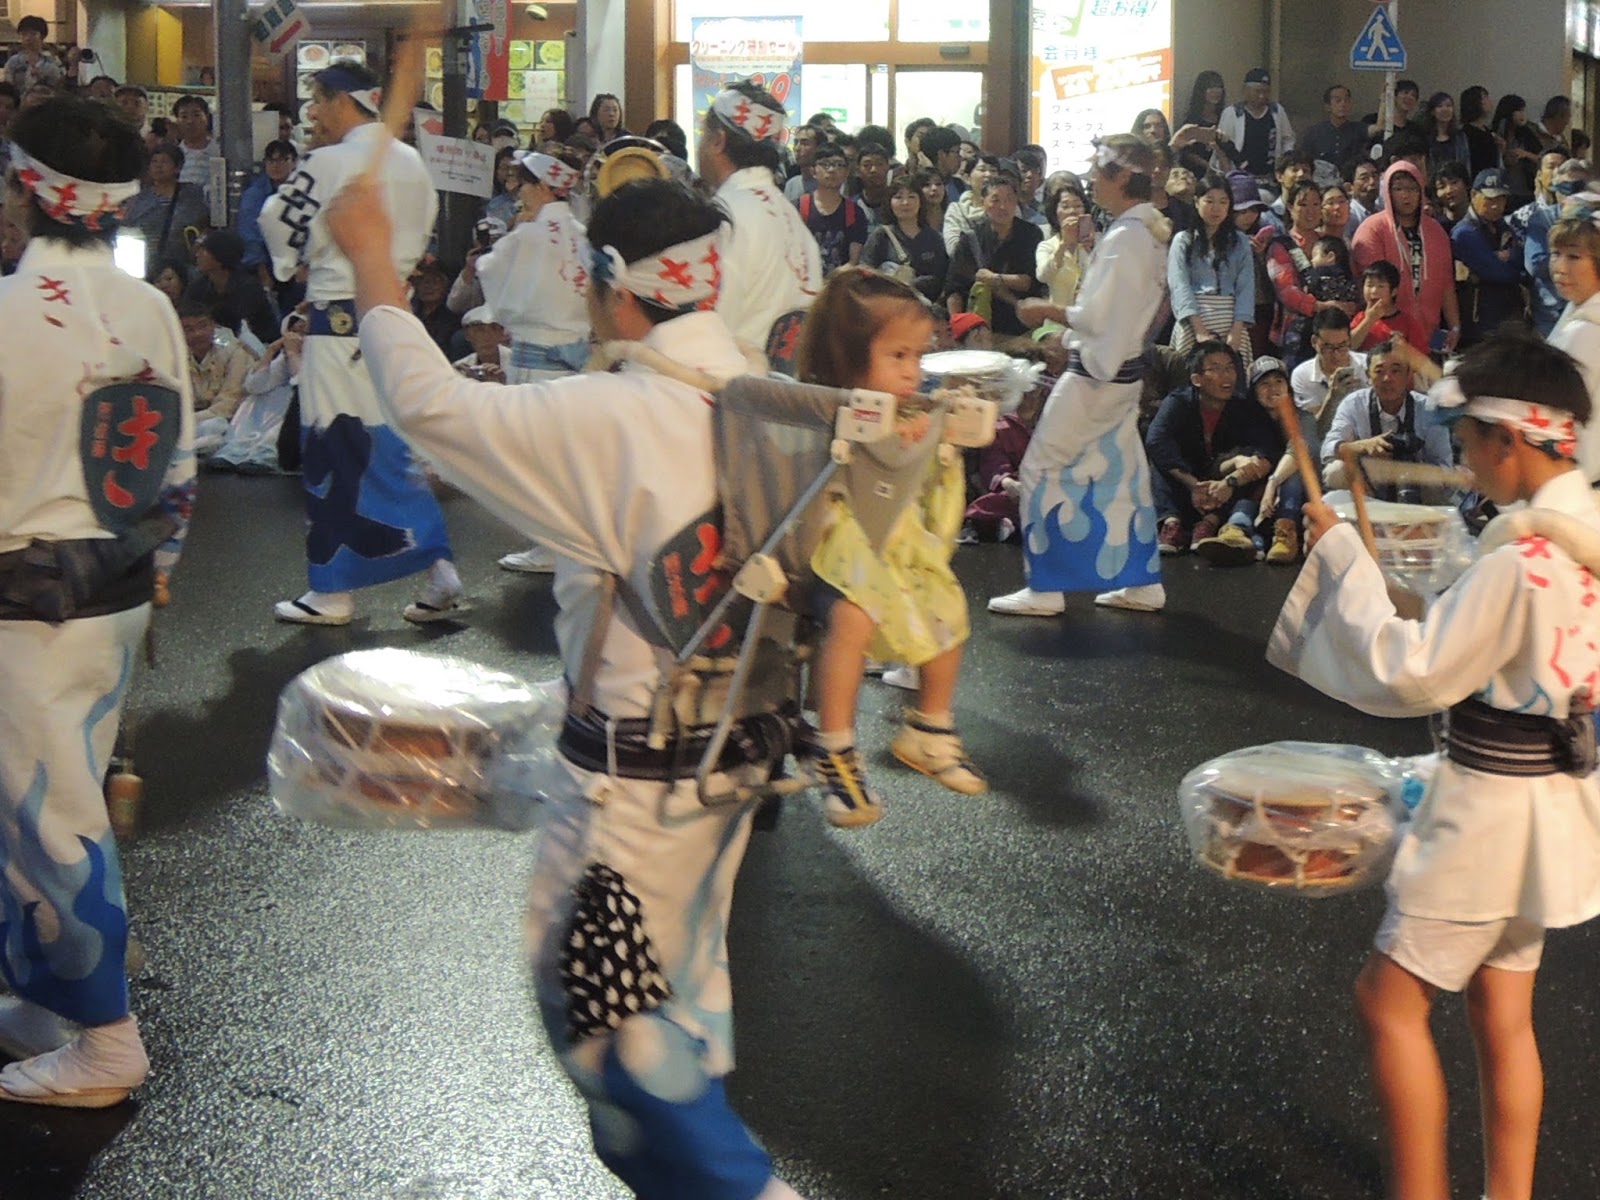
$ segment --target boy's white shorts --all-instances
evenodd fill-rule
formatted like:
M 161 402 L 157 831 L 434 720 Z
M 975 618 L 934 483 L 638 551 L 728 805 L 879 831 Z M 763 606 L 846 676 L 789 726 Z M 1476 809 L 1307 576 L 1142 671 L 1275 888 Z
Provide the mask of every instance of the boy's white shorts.
M 1413 975 L 1447 992 L 1461 992 L 1481 965 L 1516 972 L 1536 972 L 1541 962 L 1545 932 L 1543 927 L 1518 917 L 1482 922 L 1459 922 L 1410 916 L 1399 912 L 1390 904 L 1375 936 L 1375 947 Z

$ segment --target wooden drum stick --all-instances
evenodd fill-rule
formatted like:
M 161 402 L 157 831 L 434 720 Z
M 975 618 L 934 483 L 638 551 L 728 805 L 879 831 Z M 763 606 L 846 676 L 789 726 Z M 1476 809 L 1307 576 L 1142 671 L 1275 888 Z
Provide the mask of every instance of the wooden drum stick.
M 1296 460 L 1309 502 L 1319 503 L 1323 500 L 1320 478 L 1301 431 L 1298 412 L 1291 395 L 1284 395 L 1275 403 L 1276 414 Z

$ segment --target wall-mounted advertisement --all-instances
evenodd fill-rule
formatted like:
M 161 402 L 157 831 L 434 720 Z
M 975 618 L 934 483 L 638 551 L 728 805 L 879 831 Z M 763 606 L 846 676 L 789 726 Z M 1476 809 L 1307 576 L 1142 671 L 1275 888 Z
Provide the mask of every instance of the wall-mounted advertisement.
M 1172 0 L 1032 0 L 1031 23 L 1032 136 L 1048 152 L 1050 168 L 1084 172 L 1089 167 L 1094 139 L 1105 134 L 1131 131 L 1135 116 L 1143 109 L 1156 108 L 1171 117 L 1172 59 Z
M 756 17 L 695 18 L 692 23 L 690 58 L 695 123 L 697 127 L 718 91 L 729 82 L 747 79 L 766 89 L 785 106 L 791 128 L 803 121 L 801 109 L 802 18 L 795 16 L 760 16 Z

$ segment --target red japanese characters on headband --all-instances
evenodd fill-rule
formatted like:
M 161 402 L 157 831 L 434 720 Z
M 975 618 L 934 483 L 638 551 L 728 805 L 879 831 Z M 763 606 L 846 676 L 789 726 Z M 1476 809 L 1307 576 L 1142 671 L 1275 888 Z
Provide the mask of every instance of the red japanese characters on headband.
M 1468 397 L 1454 375 L 1447 375 L 1433 386 L 1428 395 L 1428 405 L 1446 425 L 1463 416 L 1469 416 L 1487 423 L 1504 425 L 1519 433 L 1525 442 L 1559 458 L 1575 460 L 1577 456 L 1579 423 L 1571 413 L 1518 399 L 1483 395 Z
M 581 180 L 580 172 L 550 155 L 536 152 L 521 151 L 515 154 L 514 159 L 520 167 L 550 188 L 560 198 L 565 197 Z
M 65 225 L 80 225 L 97 232 L 119 219 L 124 205 L 140 191 L 138 181 L 107 183 L 82 180 L 63 173 L 33 158 L 13 142 L 10 152 L 13 175 L 37 200 L 40 206 L 52 220 Z
M 713 232 L 700 238 L 672 246 L 650 257 L 627 264 L 614 246 L 590 247 L 591 269 L 596 279 L 617 290 L 630 292 L 640 300 L 679 313 L 714 308 L 721 286 L 720 234 Z
M 738 91 L 727 89 L 717 94 L 710 108 L 723 122 L 757 140 L 772 140 L 778 138 L 786 127 L 787 115 L 782 108 L 775 109 L 752 100 Z
M 1128 160 L 1127 150 L 1132 148 L 1118 148 L 1102 142 L 1097 139 L 1094 143 L 1095 149 L 1093 165 L 1100 168 L 1114 166 L 1134 174 L 1150 174 L 1149 169 L 1135 164 Z

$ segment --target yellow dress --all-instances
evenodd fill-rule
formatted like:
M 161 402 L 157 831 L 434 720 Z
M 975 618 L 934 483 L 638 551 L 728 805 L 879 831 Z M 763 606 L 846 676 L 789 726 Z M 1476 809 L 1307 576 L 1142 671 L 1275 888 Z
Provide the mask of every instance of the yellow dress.
M 960 456 L 947 466 L 933 460 L 921 497 L 900 514 L 880 554 L 875 554 L 846 497 L 834 493 L 827 499 L 830 509 L 824 532 L 810 562 L 814 574 L 860 608 L 875 622 L 876 630 L 868 655 L 876 659 L 920 665 L 965 642 L 969 634 L 968 612 L 964 594 L 949 564 L 965 510 L 965 479 Z

